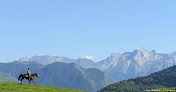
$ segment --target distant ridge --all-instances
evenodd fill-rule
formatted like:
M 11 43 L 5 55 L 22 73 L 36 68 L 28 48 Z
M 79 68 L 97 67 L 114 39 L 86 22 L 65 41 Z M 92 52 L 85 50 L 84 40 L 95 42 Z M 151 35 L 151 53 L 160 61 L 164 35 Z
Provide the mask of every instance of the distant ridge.
M 21 58 L 15 62 L 25 63 L 28 62 L 29 63 L 33 61 L 35 61 L 45 66 L 46 65 L 51 64 L 55 62 L 72 63 L 76 63 L 76 64 L 81 66 L 85 68 L 92 68 L 92 65 L 96 63 L 90 59 L 85 58 L 71 59 L 70 59 L 66 57 L 52 56 L 46 55 L 42 56 L 38 56 L 36 55 L 30 58 L 26 57 L 26 56 Z

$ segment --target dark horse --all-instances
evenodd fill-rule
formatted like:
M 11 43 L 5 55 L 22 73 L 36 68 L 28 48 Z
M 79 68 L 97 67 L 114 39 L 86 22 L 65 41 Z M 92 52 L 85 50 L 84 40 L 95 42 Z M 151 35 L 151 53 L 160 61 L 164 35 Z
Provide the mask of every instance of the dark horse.
M 20 74 L 20 75 L 18 79 L 19 82 L 21 78 L 21 83 L 19 84 L 22 84 L 22 81 L 24 78 L 28 80 L 30 85 L 31 80 L 35 85 L 35 82 L 33 80 L 35 76 L 38 77 L 39 77 L 38 73 L 33 73 L 35 74 L 31 74 L 30 79 L 29 81 L 29 77 L 25 76 L 28 74 Z

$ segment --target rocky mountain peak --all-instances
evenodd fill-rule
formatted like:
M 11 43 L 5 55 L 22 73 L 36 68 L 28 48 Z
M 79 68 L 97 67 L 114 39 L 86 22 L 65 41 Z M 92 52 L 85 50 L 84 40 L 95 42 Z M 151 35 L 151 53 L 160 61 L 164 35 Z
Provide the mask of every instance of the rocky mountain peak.
M 139 61 L 140 61 L 140 62 L 145 60 L 149 58 L 152 54 L 150 53 L 153 53 L 143 48 L 138 48 L 133 52 L 134 60 Z
M 140 47 L 136 49 L 137 51 L 142 52 L 150 52 L 144 48 Z
M 118 53 L 112 53 L 110 57 L 116 58 L 120 56 L 120 54 Z
M 36 55 L 32 57 L 31 56 L 30 61 L 37 61 L 41 62 L 48 61 L 62 61 L 64 57 L 52 56 L 45 55 L 43 56 L 36 56 Z
M 27 61 L 29 61 L 29 58 L 26 56 L 23 57 L 18 60 L 18 61 L 22 62 Z

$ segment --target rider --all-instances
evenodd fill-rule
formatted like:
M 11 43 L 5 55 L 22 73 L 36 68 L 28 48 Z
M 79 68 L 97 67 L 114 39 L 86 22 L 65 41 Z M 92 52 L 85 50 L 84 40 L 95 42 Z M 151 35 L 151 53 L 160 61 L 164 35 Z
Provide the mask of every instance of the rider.
M 31 71 L 30 73 L 30 68 L 28 68 L 27 73 L 27 74 L 30 81 L 30 77 Z

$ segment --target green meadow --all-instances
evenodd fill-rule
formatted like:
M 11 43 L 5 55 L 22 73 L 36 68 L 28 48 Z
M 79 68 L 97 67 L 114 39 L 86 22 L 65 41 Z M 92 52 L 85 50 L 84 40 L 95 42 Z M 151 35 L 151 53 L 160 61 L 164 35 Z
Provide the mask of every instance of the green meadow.
M 26 84 L 22 84 L 22 85 L 19 83 L 4 82 L 0 82 L 0 92 L 90 92 L 88 91 L 87 91 L 76 89 L 58 88 L 60 87 L 48 86 L 37 85 L 29 84 L 31 85 Z

